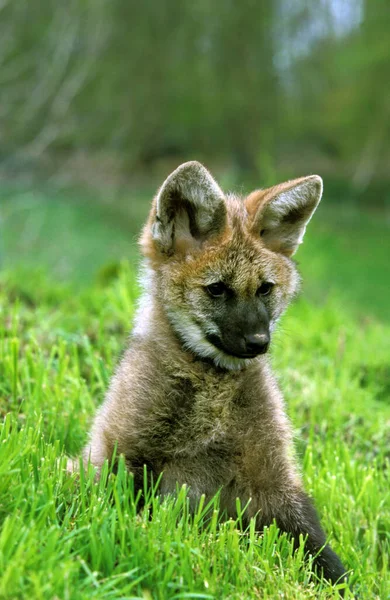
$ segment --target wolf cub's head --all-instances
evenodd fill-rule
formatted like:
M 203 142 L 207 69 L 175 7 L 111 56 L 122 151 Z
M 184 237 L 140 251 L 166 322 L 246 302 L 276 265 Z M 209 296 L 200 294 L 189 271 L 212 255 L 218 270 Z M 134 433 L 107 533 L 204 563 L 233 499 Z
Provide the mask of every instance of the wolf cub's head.
M 224 194 L 209 172 L 199 162 L 189 162 L 180 166 L 166 179 L 154 200 L 152 209 L 141 239 L 142 249 L 153 272 L 154 293 L 163 307 L 171 326 L 186 348 L 200 358 L 212 359 L 219 366 L 229 369 L 243 368 L 251 361 L 268 350 L 274 325 L 298 289 L 299 279 L 292 256 L 301 242 L 308 222 L 320 201 L 322 190 L 322 179 L 315 175 L 293 180 L 267 189 L 255 191 L 245 198 Z

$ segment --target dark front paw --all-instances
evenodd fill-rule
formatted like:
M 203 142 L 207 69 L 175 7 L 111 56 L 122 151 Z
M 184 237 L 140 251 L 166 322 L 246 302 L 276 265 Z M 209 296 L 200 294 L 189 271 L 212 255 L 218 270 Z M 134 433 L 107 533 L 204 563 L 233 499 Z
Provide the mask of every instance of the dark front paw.
M 322 550 L 314 559 L 315 567 L 319 575 L 323 575 L 324 578 L 328 580 L 333 584 L 347 583 L 347 572 L 336 553 L 327 545 Z M 340 595 L 344 597 L 344 589 L 340 589 Z

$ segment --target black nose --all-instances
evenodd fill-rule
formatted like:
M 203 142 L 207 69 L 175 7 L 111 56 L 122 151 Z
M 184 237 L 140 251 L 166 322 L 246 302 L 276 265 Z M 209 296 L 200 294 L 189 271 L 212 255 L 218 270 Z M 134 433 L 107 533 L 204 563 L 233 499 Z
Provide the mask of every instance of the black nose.
M 245 339 L 246 349 L 248 353 L 253 355 L 264 354 L 268 349 L 269 344 L 270 340 L 270 337 L 268 333 L 260 333 L 256 334 L 245 335 Z

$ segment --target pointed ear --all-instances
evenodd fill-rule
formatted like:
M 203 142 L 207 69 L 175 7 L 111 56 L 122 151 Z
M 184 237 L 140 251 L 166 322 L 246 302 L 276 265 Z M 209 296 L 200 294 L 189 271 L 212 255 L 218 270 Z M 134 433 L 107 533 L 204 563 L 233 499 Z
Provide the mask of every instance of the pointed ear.
M 302 241 L 306 227 L 320 201 L 323 187 L 321 178 L 317 174 L 290 181 L 264 190 L 255 191 L 246 198 L 246 207 L 253 220 L 251 230 L 259 235 L 269 249 L 289 256 L 293 255 Z
M 203 241 L 223 231 L 226 224 L 226 206 L 223 192 L 204 166 L 198 162 L 194 161 L 185 163 L 179 167 L 165 180 L 156 197 L 141 241 L 145 254 L 150 255 L 157 251 L 168 256 L 178 252 L 185 252 L 192 247 L 200 246 Z

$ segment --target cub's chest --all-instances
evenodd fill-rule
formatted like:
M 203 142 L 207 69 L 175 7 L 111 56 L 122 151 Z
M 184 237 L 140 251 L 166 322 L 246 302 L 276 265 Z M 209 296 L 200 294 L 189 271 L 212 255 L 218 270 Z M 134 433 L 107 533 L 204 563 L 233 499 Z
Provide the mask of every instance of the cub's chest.
M 217 379 L 212 377 L 192 378 L 176 381 L 172 389 L 176 390 L 172 393 L 170 409 L 173 416 L 169 442 L 172 446 L 172 450 L 176 455 L 185 454 L 197 454 L 214 449 L 220 451 L 232 445 L 235 436 L 237 416 L 237 402 L 240 386 L 236 380 L 230 376 L 221 377 Z
M 207 393 L 207 390 L 201 390 L 196 393 L 194 397 L 193 408 L 191 412 L 188 424 L 194 433 L 200 444 L 205 446 L 222 440 L 231 435 L 234 427 L 235 415 L 234 397 L 230 394 L 228 390 L 211 390 L 209 391 L 215 393 Z

